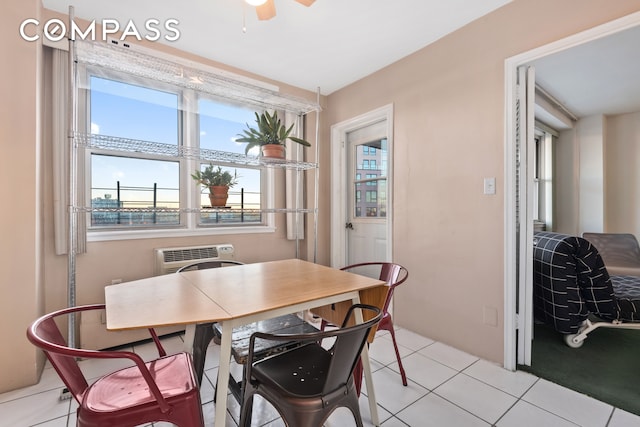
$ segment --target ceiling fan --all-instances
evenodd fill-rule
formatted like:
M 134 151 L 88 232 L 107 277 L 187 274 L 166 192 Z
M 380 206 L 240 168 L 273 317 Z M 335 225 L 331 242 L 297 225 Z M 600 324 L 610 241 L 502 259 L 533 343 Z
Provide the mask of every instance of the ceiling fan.
M 268 20 L 276 16 L 275 4 L 274 0 L 244 0 L 249 4 L 256 7 L 256 12 L 259 20 Z M 303 5 L 308 7 L 312 5 L 316 0 L 293 0 Z

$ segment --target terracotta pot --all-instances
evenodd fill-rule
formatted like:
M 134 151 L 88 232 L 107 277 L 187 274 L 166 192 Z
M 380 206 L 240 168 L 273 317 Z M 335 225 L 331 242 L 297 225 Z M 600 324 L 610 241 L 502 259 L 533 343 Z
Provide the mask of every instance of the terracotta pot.
M 210 186 L 209 189 L 209 196 L 212 207 L 216 207 L 225 206 L 227 201 L 229 186 Z
M 262 157 L 268 158 L 279 159 L 285 159 L 285 146 L 276 144 L 269 144 L 261 146 Z

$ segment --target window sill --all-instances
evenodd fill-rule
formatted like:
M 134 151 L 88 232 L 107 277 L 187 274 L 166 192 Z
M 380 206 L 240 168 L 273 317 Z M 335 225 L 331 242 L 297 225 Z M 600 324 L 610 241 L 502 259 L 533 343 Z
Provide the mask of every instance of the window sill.
M 87 241 L 91 242 L 146 239 L 155 238 L 190 237 L 212 235 L 256 234 L 263 233 L 271 233 L 275 232 L 276 228 L 272 226 L 246 226 L 244 227 L 224 227 L 208 228 L 188 229 L 184 228 L 176 229 L 151 230 L 147 229 L 143 230 L 122 230 L 100 231 L 88 231 L 87 236 Z

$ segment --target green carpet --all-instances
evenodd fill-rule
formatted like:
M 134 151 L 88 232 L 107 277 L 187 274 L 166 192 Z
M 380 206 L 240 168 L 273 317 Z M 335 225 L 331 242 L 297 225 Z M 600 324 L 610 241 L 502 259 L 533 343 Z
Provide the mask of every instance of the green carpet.
M 531 367 L 520 366 L 519 369 L 529 372 L 537 376 L 590 396 L 619 408 L 640 416 L 640 330 L 633 330 L 601 328 L 590 333 L 581 348 L 573 349 L 567 346 L 562 339 L 562 335 L 545 325 L 535 325 Z

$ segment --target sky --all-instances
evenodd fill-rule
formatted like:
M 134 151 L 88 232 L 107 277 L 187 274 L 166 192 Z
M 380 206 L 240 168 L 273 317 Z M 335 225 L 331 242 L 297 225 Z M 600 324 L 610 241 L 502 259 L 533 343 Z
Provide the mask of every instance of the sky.
M 178 144 L 180 127 L 178 109 L 181 102 L 177 94 L 128 84 L 93 76 L 90 81 L 91 87 L 91 133 L 169 144 Z M 91 164 L 92 198 L 101 197 L 108 193 L 112 194 L 111 198 L 116 199 L 115 189 L 117 180 L 122 187 L 138 187 L 153 188 L 154 182 L 158 187 L 158 202 L 172 202 L 173 207 L 177 207 L 179 180 L 179 163 L 175 161 L 160 161 L 93 154 Z M 199 100 L 198 105 L 199 115 L 199 137 L 201 148 L 214 149 L 229 152 L 244 153 L 245 145 L 234 141 L 234 137 L 246 127 L 246 123 L 253 123 L 255 119 L 253 110 L 225 105 L 208 100 Z M 260 191 L 258 170 L 243 169 L 237 170 L 241 183 L 230 191 L 238 191 L 241 186 L 247 193 Z M 151 200 L 152 192 L 121 192 L 121 199 L 146 197 Z M 206 190 L 202 200 L 203 205 L 207 201 Z M 237 168 L 228 168 L 233 174 Z

